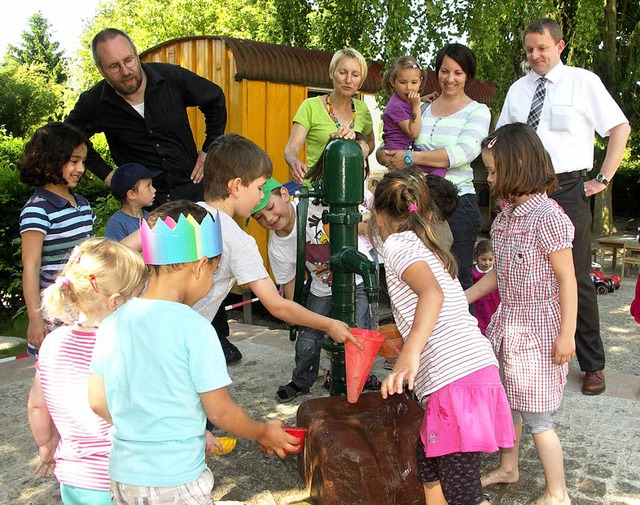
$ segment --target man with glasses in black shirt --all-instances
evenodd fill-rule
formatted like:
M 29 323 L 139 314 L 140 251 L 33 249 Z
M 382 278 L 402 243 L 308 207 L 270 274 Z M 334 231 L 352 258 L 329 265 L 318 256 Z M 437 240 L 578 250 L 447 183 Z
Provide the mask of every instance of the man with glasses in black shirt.
M 92 42 L 92 52 L 95 64 L 104 79 L 82 94 L 65 121 L 79 129 L 89 138 L 96 133 L 104 132 L 113 158 L 118 167 L 127 163 L 140 163 L 150 170 L 162 172 L 152 180 L 156 191 L 154 206 L 161 205 L 169 200 L 186 199 L 196 202 L 204 200 L 203 183 L 203 169 L 207 148 L 216 138 L 224 133 L 227 115 L 224 94 L 219 86 L 177 65 L 140 62 L 136 47 L 128 35 L 120 30 L 109 28 L 97 33 Z M 229 330 L 225 309 L 221 306 L 212 323 L 218 334 L 228 364 L 242 359 L 241 352 L 228 340 Z M 204 113 L 206 137 L 200 151 L 196 147 L 185 108 L 196 106 Z M 109 184 L 114 171 L 94 149 L 90 146 L 85 167 Z
M 117 29 L 110 28 L 97 33 L 92 42 L 93 58 L 100 73 L 104 79 L 81 95 L 66 121 L 81 130 L 89 138 L 99 132 L 104 132 L 113 158 L 117 166 L 133 162 L 142 164 L 150 170 L 162 172 L 153 182 L 156 189 L 155 207 L 173 199 L 185 198 L 195 202 L 203 199 L 203 165 L 207 148 L 214 139 L 223 134 L 226 124 L 226 110 L 224 94 L 219 86 L 204 78 L 177 65 L 140 62 L 136 48 L 127 34 Z M 200 150 L 196 147 L 189 124 L 186 107 L 197 106 L 205 116 L 206 138 Z M 94 149 L 89 149 L 86 167 L 109 184 L 113 170 Z

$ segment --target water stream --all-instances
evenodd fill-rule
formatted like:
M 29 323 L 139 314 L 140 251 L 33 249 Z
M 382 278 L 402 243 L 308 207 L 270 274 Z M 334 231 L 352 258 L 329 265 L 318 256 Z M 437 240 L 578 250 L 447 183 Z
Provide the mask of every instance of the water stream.
M 369 310 L 371 322 L 371 330 L 379 331 L 379 305 L 378 301 L 373 303 L 369 303 Z

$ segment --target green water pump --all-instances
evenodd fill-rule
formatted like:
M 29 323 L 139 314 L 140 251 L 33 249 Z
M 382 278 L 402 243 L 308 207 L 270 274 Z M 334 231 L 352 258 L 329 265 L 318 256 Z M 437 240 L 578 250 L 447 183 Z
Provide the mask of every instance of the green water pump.
M 298 233 L 298 255 L 295 294 L 296 301 L 300 301 L 304 282 L 304 261 L 308 199 L 312 198 L 329 206 L 329 210 L 323 213 L 323 222 L 329 225 L 330 247 L 330 268 L 332 272 L 332 317 L 345 322 L 351 327 L 355 327 L 355 274 L 362 276 L 369 304 L 378 304 L 378 276 L 375 264 L 357 250 L 358 225 L 363 219 L 357 207 L 364 201 L 364 162 L 362 150 L 356 141 L 336 139 L 326 146 L 323 183 L 314 185 L 312 190 L 302 186 L 299 196 L 297 229 Z M 344 345 L 325 337 L 323 347 L 330 355 L 332 370 L 330 389 L 331 396 L 346 395 Z

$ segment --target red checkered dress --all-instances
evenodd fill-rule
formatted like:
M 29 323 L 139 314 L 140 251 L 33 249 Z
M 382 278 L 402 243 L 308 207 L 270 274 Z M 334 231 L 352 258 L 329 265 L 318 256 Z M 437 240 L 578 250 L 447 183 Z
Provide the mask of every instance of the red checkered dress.
M 552 361 L 552 347 L 560 326 L 560 312 L 558 282 L 553 272 L 548 256 L 552 252 L 572 247 L 574 227 L 559 205 L 545 194 L 538 194 L 521 205 L 507 204 L 502 212 L 495 219 L 491 231 L 501 303 L 487 330 L 487 334 L 497 356 L 502 351 L 504 383 L 511 408 L 517 411 L 542 413 L 556 410 L 561 402 L 568 369 L 567 365 L 554 365 Z

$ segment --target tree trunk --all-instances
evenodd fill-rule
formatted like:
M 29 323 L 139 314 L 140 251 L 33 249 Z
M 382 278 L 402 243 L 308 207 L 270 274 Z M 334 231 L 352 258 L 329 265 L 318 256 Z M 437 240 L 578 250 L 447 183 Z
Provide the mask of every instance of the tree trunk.
M 606 86 L 611 92 L 615 87 L 615 69 L 617 52 L 616 43 L 617 26 L 616 19 L 617 14 L 616 5 L 616 0 L 606 0 L 605 5 L 605 26 L 603 40 L 603 44 L 604 62 L 602 78 Z M 612 191 L 610 186 L 595 196 L 592 232 L 595 237 L 599 237 L 613 233 Z
M 595 196 L 592 230 L 592 234 L 594 238 L 598 238 L 615 233 L 612 209 L 612 190 L 611 185 Z

